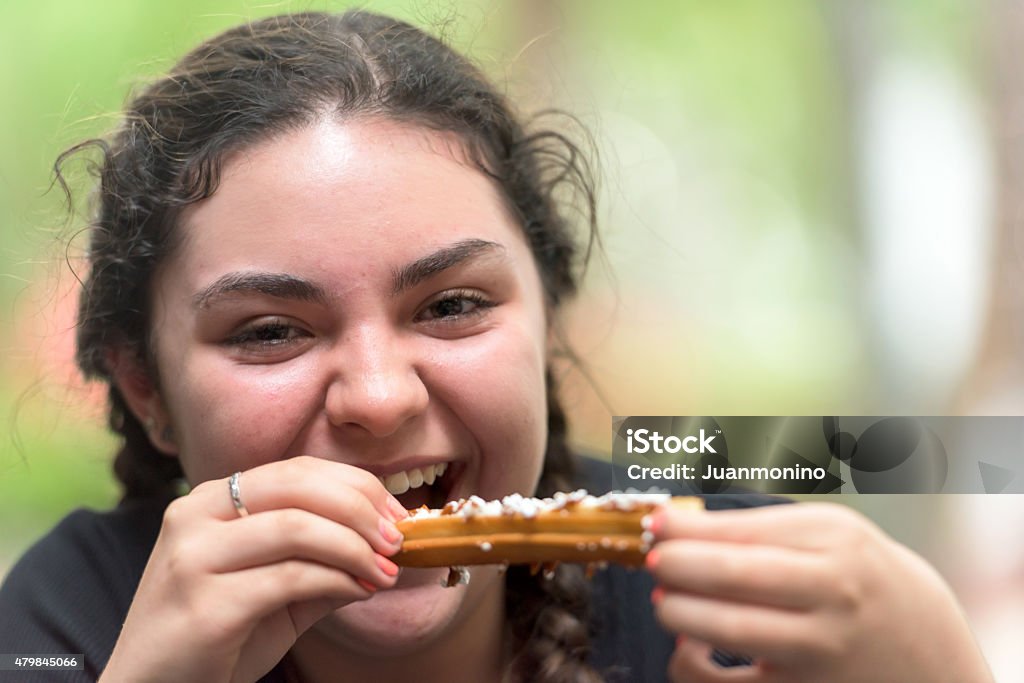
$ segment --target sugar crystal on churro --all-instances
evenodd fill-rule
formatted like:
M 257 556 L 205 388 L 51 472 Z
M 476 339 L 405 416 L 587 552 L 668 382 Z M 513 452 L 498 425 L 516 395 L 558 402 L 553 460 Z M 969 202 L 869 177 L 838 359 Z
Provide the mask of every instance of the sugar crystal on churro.
M 570 509 L 574 507 L 611 511 L 632 511 L 641 506 L 658 505 L 667 502 L 671 496 L 666 493 L 614 492 L 592 497 L 584 488 L 569 493 L 559 492 L 548 498 L 529 498 L 515 492 L 498 500 L 485 500 L 475 495 L 462 499 L 450 501 L 441 509 L 420 508 L 411 512 L 412 518 L 456 515 L 468 518 L 484 516 L 517 516 L 529 519 L 541 514 Z

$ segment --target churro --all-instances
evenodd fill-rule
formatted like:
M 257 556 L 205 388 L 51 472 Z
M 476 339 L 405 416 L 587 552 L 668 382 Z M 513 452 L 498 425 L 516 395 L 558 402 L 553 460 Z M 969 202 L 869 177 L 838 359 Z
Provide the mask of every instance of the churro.
M 667 494 L 633 493 L 613 493 L 593 497 L 582 489 L 571 493 L 558 493 L 550 498 L 529 498 L 516 494 L 498 500 L 486 501 L 476 496 L 451 502 L 439 509 L 419 508 L 397 524 L 404 537 L 402 548 L 392 559 L 403 567 L 435 567 L 492 564 L 545 564 L 559 562 L 600 563 L 609 562 L 633 566 L 642 564 L 653 537 L 645 527 L 644 518 L 661 506 L 668 504 L 689 509 L 703 509 L 703 501 L 695 497 L 672 497 Z

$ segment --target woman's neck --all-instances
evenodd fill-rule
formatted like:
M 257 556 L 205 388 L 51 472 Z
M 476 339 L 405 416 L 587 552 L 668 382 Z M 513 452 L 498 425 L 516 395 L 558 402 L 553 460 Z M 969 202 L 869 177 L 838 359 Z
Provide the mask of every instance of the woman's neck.
M 504 647 L 505 623 L 505 582 L 502 576 L 462 620 L 429 647 L 420 649 L 404 657 L 374 657 L 339 648 L 326 637 L 312 629 L 299 638 L 289 655 L 302 683 L 333 683 L 371 680 L 377 683 L 406 683 L 413 678 L 419 683 L 473 683 L 502 680 L 507 657 Z

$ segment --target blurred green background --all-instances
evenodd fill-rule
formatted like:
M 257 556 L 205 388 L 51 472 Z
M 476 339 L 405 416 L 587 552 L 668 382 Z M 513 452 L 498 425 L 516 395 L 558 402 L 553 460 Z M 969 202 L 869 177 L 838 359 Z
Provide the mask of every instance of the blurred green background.
M 1024 326 L 1017 233 L 1024 180 L 1020 69 L 1024 19 L 1018 3 L 995 0 L 833 0 L 596 2 L 583 0 L 401 1 L 360 3 L 442 33 L 478 60 L 527 112 L 554 104 L 576 114 L 596 138 L 602 173 L 601 216 L 605 252 L 591 267 L 585 292 L 567 314 L 570 333 L 597 386 L 574 372 L 565 377 L 576 442 L 607 452 L 611 414 L 1021 414 L 1024 371 L 1019 352 Z M 109 506 L 118 499 L 109 464 L 115 445 L 103 428 L 103 391 L 82 385 L 71 363 L 76 281 L 70 263 L 81 253 L 89 184 L 83 163 L 70 168 L 79 200 L 70 218 L 59 191 L 51 189 L 53 159 L 69 144 L 111 130 L 128 91 L 206 37 L 245 20 L 279 12 L 350 7 L 340 2 L 40 0 L 0 3 L 0 259 L 0 542 L 0 572 L 71 508 Z M 1022 556 L 962 520 L 1014 519 L 1024 523 L 1021 500 L 999 503 L 938 496 L 905 500 L 850 500 L 927 557 L 966 592 L 981 579 L 1022 583 Z M 966 533 L 985 540 L 973 565 L 957 542 Z

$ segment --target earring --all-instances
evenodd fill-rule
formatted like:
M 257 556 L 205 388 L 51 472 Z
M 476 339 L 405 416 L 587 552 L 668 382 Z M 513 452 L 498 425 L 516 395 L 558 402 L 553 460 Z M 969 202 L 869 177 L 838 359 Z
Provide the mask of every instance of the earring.
M 144 429 L 147 433 L 151 434 L 155 431 L 156 427 L 156 421 L 152 416 L 148 416 L 144 419 L 143 424 Z

